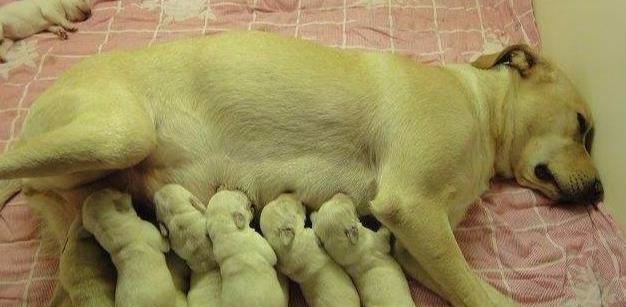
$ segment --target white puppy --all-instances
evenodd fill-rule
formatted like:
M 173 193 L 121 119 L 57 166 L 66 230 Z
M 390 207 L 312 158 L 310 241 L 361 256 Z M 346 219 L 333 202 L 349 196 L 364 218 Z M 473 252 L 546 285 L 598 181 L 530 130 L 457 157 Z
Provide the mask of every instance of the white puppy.
M 308 305 L 312 307 L 359 307 L 360 303 L 358 294 L 349 276 L 326 253 L 320 246 L 319 242 L 312 229 L 305 227 L 306 212 L 302 203 L 290 194 L 284 194 L 265 206 L 261 214 L 260 225 L 264 236 L 277 254 L 278 260 L 278 270 L 299 284 Z
M 277 260 L 273 250 L 264 238 L 249 226 L 253 215 L 251 202 L 244 193 L 231 191 L 220 191 L 213 196 L 209 202 L 206 212 L 207 222 L 207 231 L 213 243 L 215 257 L 220 267 L 222 279 L 222 303 L 224 307 L 254 306 L 259 307 L 276 307 L 287 306 L 288 300 L 273 267 Z
M 155 195 L 156 214 L 163 234 L 167 235 L 171 247 L 187 264 L 191 269 L 191 286 L 187 295 L 187 299 L 189 307 L 202 306 L 206 307 L 213 306 L 221 306 L 220 302 L 221 280 L 219 268 L 214 258 L 212 244 L 206 232 L 206 220 L 204 214 L 205 209 L 201 202 L 183 187 L 179 185 L 169 184 L 160 189 Z
M 385 228 L 381 228 L 376 232 L 364 227 L 359 221 L 354 204 L 348 196 L 341 194 L 337 194 L 330 200 L 323 204 L 316 214 L 312 215 L 313 230 L 320 239 L 325 249 L 333 259 L 345 269 L 354 281 L 361 298 L 363 306 L 370 307 L 374 306 L 379 307 L 415 307 L 407 282 L 401 268 L 389 254 L 390 248 L 389 238 L 391 233 Z
M 20 1 L 14 1 L 0 7 L 0 62 L 4 62 L 6 54 L 8 50 L 15 40 L 23 39 L 43 31 L 48 31 L 57 35 L 62 39 L 66 39 L 67 35 L 66 31 L 76 31 L 77 27 L 71 23 L 85 20 L 91 15 L 90 0 L 24 0 Z
M 176 289 L 166 263 L 164 253 L 169 250 L 168 244 L 153 225 L 139 218 L 133 208 L 130 195 L 121 193 L 110 189 L 105 189 L 94 193 L 85 200 L 83 207 L 83 219 L 84 227 L 93 234 L 104 249 L 108 251 L 117 270 L 117 284 L 115 294 L 115 306 L 123 307 L 128 306 L 171 307 L 176 305 Z

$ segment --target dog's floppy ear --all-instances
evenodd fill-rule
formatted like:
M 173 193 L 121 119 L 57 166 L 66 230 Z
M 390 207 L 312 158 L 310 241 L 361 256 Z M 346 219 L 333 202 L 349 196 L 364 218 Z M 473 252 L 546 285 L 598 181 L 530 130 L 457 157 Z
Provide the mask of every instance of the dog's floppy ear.
M 349 241 L 352 245 L 356 245 L 358 241 L 359 237 L 359 230 L 357 225 L 353 225 L 345 229 L 345 234 Z
M 234 212 L 232 215 L 234 222 L 237 228 L 240 229 L 240 230 L 245 228 L 246 224 L 246 220 L 244 214 L 241 212 Z
M 286 246 L 290 245 L 293 240 L 295 236 L 295 233 L 294 228 L 288 225 L 283 225 L 285 226 L 280 227 L 278 231 L 279 231 L 279 235 L 280 239 L 284 246 Z
M 500 64 L 504 64 L 514 68 L 520 73 L 522 77 L 526 77 L 530 75 L 534 66 L 538 64 L 541 60 L 538 54 L 533 51 L 527 44 L 516 44 L 508 47 L 497 53 L 484 55 L 481 56 L 472 63 L 472 66 L 481 69 L 490 69 Z

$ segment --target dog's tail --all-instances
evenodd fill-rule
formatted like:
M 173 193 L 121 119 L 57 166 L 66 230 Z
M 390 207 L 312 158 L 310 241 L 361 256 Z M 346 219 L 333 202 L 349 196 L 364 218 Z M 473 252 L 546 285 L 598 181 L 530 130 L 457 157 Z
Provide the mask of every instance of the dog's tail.
M 5 204 L 15 195 L 21 190 L 21 180 L 17 179 L 12 179 L 8 180 L 0 180 L 0 212 Z

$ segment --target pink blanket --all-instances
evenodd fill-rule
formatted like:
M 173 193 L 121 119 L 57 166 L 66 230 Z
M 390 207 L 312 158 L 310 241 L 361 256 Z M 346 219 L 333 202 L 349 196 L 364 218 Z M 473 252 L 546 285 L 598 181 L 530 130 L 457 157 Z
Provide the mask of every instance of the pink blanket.
M 273 0 L 124 0 L 97 3 L 91 19 L 79 25 L 79 32 L 71 34 L 69 41 L 61 41 L 50 34 L 40 34 L 17 43 L 9 55 L 9 63 L 0 65 L 0 152 L 14 141 L 33 100 L 67 68 L 88 56 L 109 50 L 135 48 L 184 37 L 215 33 L 229 29 L 252 29 L 270 31 L 317 41 L 334 47 L 391 52 L 407 55 L 420 62 L 436 64 L 470 61 L 482 52 L 495 51 L 508 44 L 522 41 L 538 48 L 539 40 L 530 0 Z M 626 245 L 621 234 L 601 204 L 598 209 L 580 207 L 567 209 L 554 207 L 544 198 L 511 182 L 494 182 L 490 191 L 474 204 L 465 220 L 455 231 L 465 256 L 479 274 L 502 291 L 525 305 L 538 306 L 626 306 Z M 47 306 L 56 281 L 57 260 L 42 254 L 36 231 L 37 221 L 19 195 L 0 214 L 0 306 Z M 442 306 L 445 302 L 412 280 L 411 285 L 414 297 L 420 306 Z M 292 306 L 305 306 L 300 295 L 292 295 Z

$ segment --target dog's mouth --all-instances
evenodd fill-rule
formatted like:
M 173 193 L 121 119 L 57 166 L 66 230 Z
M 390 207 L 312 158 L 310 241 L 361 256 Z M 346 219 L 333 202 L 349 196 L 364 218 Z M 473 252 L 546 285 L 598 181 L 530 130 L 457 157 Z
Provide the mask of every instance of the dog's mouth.
M 596 206 L 598 202 L 602 201 L 604 193 L 601 182 L 597 179 L 589 180 L 583 185 L 573 185 L 562 182 L 558 179 L 546 164 L 540 163 L 535 166 L 532 175 L 526 174 L 518 177 L 517 180 L 520 185 L 536 190 L 552 200 L 554 200 L 556 205 L 566 205 L 583 204 Z M 574 182 L 579 183 L 579 181 Z

